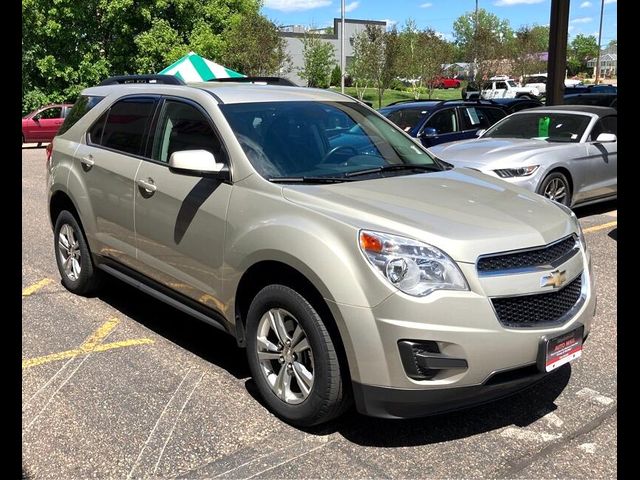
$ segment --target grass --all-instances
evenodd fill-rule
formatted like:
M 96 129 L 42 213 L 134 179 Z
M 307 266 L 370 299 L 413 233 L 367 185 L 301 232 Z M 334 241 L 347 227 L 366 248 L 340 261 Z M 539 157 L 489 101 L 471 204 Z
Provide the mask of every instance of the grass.
M 413 95 L 410 91 L 386 90 L 383 95 L 382 101 L 382 105 L 378 105 L 378 96 L 376 88 L 370 88 L 366 90 L 363 100 L 372 102 L 374 108 L 379 108 L 399 100 L 410 100 L 414 99 Z M 461 88 L 456 89 L 434 89 L 431 98 L 440 100 L 459 99 L 461 98 Z M 345 93 L 357 98 L 356 88 L 352 87 L 345 87 Z M 425 94 L 420 95 L 420 99 L 426 99 L 429 97 Z M 339 88 L 335 89 L 339 91 Z

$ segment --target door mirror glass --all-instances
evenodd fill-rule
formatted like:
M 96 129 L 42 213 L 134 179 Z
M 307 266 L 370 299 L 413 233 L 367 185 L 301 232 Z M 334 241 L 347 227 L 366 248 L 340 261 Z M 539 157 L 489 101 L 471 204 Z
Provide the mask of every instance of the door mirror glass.
M 222 171 L 225 165 L 222 163 L 217 163 L 213 154 L 206 150 L 185 150 L 172 153 L 169 160 L 169 168 L 176 173 L 196 175 L 211 174 L 216 174 Z
M 611 133 L 600 133 L 596 139 L 596 142 L 602 143 L 615 142 L 617 141 L 617 137 L 615 134 Z

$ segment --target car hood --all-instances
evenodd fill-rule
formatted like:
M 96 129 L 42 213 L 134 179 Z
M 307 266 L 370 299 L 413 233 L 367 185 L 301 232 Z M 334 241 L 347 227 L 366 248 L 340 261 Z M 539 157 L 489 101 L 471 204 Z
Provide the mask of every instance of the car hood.
M 429 148 L 430 152 L 437 157 L 457 167 L 465 167 L 483 170 L 498 168 L 506 168 L 526 164 L 529 159 L 535 155 L 544 158 L 551 158 L 551 154 L 569 158 L 573 156 L 571 152 L 575 153 L 576 143 L 561 143 L 547 142 L 543 140 L 487 138 L 480 138 L 440 144 Z
M 355 227 L 397 234 L 421 240 L 441 249 L 457 261 L 474 263 L 479 255 L 489 253 L 537 246 L 549 243 L 571 233 L 574 227 L 570 217 L 550 200 L 475 171 L 454 169 L 442 172 L 397 176 L 327 185 L 288 185 L 283 187 L 283 196 L 291 202 L 319 212 Z

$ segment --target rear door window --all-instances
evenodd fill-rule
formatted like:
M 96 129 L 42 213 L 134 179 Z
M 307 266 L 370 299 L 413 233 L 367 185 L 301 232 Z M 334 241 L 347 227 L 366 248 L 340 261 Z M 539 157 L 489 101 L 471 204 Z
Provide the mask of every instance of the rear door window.
M 434 128 L 438 134 L 450 133 L 458 131 L 457 120 L 455 110 L 452 108 L 439 111 L 433 114 L 431 118 L 425 123 L 425 128 Z
M 157 99 L 153 97 L 129 97 L 116 102 L 94 125 L 89 132 L 90 142 L 111 149 L 126 153 L 137 155 L 141 154 L 149 123 L 155 109 Z M 104 121 L 104 128 L 99 126 Z

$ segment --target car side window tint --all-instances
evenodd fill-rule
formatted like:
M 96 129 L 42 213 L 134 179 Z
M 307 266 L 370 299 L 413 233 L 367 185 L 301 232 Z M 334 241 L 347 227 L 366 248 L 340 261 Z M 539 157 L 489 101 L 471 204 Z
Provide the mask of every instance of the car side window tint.
M 389 114 L 387 118 L 393 122 L 403 130 L 407 132 L 411 130 L 422 121 L 424 117 L 428 112 L 422 109 L 400 109 L 402 110 L 397 110 Z
M 54 119 L 61 118 L 62 114 L 62 108 L 60 107 L 56 107 L 52 108 L 49 108 L 42 111 L 37 115 L 40 119 Z
M 505 116 L 507 114 L 502 110 L 498 108 L 484 107 L 476 107 L 485 117 L 489 121 L 489 126 L 492 125 Z M 481 128 L 485 128 L 484 126 Z
M 458 131 L 455 109 L 446 109 L 434 113 L 430 119 L 426 122 L 425 127 L 431 128 L 435 128 L 438 134 L 450 133 Z
M 592 130 L 590 137 L 590 141 L 595 141 L 601 133 L 611 133 L 617 135 L 617 116 L 608 116 L 600 119 L 596 124 Z
M 220 140 L 218 136 L 203 113 L 194 106 L 186 103 L 172 100 L 166 100 L 156 132 L 156 138 L 152 158 L 168 164 L 171 154 L 177 151 L 194 150 L 206 150 L 213 154 L 217 162 L 226 163 Z
M 507 87 L 507 86 L 506 82 L 496 82 L 496 89 L 506 89 Z
M 96 145 L 101 145 L 104 128 L 107 117 L 110 111 L 108 110 L 96 121 L 88 132 L 87 142 Z
M 141 151 L 145 137 L 147 125 L 153 113 L 155 105 L 155 99 L 147 97 L 136 97 L 132 98 L 126 98 L 116 103 L 110 108 L 103 131 L 101 145 L 105 147 L 126 153 L 138 155 Z
M 478 129 L 485 129 L 491 126 L 494 122 L 492 119 L 491 114 L 487 113 L 490 109 L 492 111 L 498 109 L 494 109 L 475 107 L 463 107 L 462 112 L 463 130 Z

